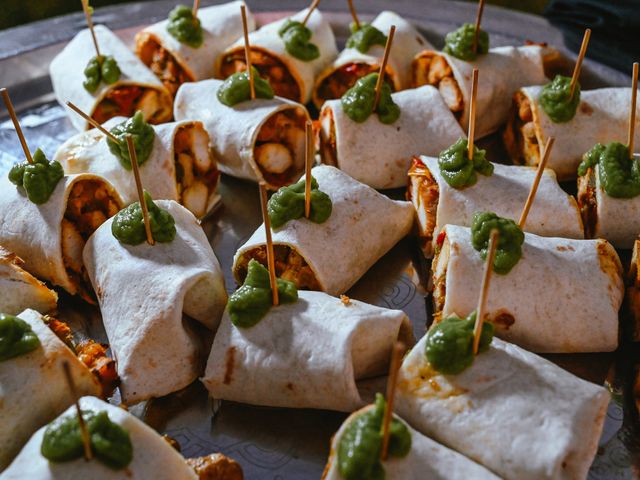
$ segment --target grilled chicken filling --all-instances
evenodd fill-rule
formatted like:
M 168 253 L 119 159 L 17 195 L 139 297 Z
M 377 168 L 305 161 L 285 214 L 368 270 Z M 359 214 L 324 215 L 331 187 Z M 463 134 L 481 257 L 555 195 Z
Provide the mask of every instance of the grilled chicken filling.
M 243 480 L 243 472 L 241 466 L 235 461 L 219 453 L 215 453 L 202 457 L 192 458 L 186 459 L 186 463 L 193 468 L 198 476 L 199 480 Z
M 445 304 L 446 294 L 446 278 L 450 254 L 450 244 L 444 232 L 438 239 L 435 256 L 432 263 L 433 301 L 434 322 L 440 321 Z
M 316 99 L 319 108 L 326 100 L 341 98 L 350 88 L 354 86 L 357 80 L 371 73 L 379 72 L 380 66 L 375 64 L 359 63 L 349 63 L 335 70 L 321 81 L 317 89 Z M 389 68 L 386 69 L 385 79 L 394 91 L 394 83 Z
M 276 57 L 266 51 L 252 47 L 251 50 L 251 65 L 257 69 L 261 77 L 268 79 L 270 84 L 274 91 L 275 95 L 295 101 L 302 101 L 300 89 L 298 83 L 285 64 Z M 221 64 L 221 77 L 226 78 L 235 73 L 246 70 L 245 56 L 244 49 L 237 48 L 223 57 Z
M 180 65 L 173 55 L 159 44 L 155 39 L 147 36 L 137 50 L 137 54 L 145 65 L 150 68 L 153 72 L 174 97 L 181 84 L 194 81 L 194 80 Z
M 513 104 L 503 135 L 503 139 L 506 150 L 514 163 L 537 166 L 540 160 L 540 148 L 534 122 L 530 101 L 521 91 L 514 93 Z
M 96 107 L 93 112 L 92 116 L 97 122 L 101 124 L 116 116 L 130 117 L 138 110 L 142 111 L 145 119 L 152 124 L 156 124 L 165 122 L 171 119 L 172 113 L 161 100 L 161 92 L 155 89 L 129 85 L 116 87 L 108 91 L 106 95 Z
M 320 147 L 320 153 L 323 164 L 326 164 L 338 167 L 337 148 L 337 140 L 335 122 L 332 109 L 328 108 L 324 108 L 321 112 L 320 119 L 319 139 Z
M 437 217 L 437 210 L 439 198 L 439 186 L 430 171 L 422 161 L 418 158 L 414 158 L 410 169 L 408 173 L 409 181 L 409 185 L 407 191 L 407 200 L 412 202 L 416 210 L 418 219 L 419 229 L 418 233 L 420 245 L 426 257 L 430 257 L 434 255 L 433 242 L 433 238 Z
M 596 181 L 594 168 L 589 168 L 584 176 L 578 177 L 578 184 L 577 201 L 581 214 L 585 231 L 585 238 L 594 238 L 596 226 L 598 220 L 597 213 Z
M 425 51 L 416 57 L 412 65 L 412 82 L 414 87 L 426 85 L 431 85 L 437 88 L 445 102 L 449 108 L 459 120 L 464 110 L 464 101 L 462 92 L 457 82 L 454 77 L 452 69 L 444 56 L 432 51 Z

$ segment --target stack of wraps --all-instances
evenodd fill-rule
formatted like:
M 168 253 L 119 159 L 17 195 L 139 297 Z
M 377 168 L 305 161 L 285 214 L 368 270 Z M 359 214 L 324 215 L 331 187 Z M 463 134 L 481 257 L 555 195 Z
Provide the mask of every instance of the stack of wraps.
M 96 91 L 90 94 L 83 85 L 85 77 L 83 72 L 88 63 L 96 54 L 89 29 L 81 30 L 50 63 L 50 75 L 57 101 L 62 105 L 70 101 L 101 124 L 115 116 L 132 116 L 135 111 L 139 110 L 143 112 L 145 119 L 151 123 L 157 124 L 169 121 L 172 116 L 172 98 L 170 93 L 156 77 L 127 47 L 116 35 L 104 26 L 96 25 L 94 30 L 100 49 L 101 55 L 114 57 L 121 71 L 120 79 L 110 85 L 101 82 Z M 83 131 L 90 127 L 89 122 L 73 112 L 69 117 L 70 121 L 78 130 Z
M 142 244 L 135 246 L 121 244 L 111 233 L 112 220 L 107 221 L 90 239 L 84 251 L 84 258 L 88 273 L 97 294 L 105 329 L 117 363 L 118 373 L 121 379 L 120 391 L 124 402 L 130 404 L 176 391 L 190 384 L 201 372 L 201 351 L 204 335 L 201 325 L 214 332 L 218 325 L 227 299 L 222 272 L 207 238 L 195 217 L 186 209 L 173 201 L 157 200 L 156 204 L 174 217 L 177 234 L 171 243 Z
M 320 290 L 335 296 L 343 294 L 380 258 L 401 239 L 409 233 L 413 225 L 414 213 L 410 203 L 392 200 L 350 177 L 338 169 L 328 166 L 317 166 L 312 171 L 312 176 L 317 180 L 320 190 L 328 195 L 332 202 L 332 213 L 326 222 L 318 224 L 304 218 L 290 221 L 272 233 L 275 256 L 275 266 L 278 277 L 294 282 L 299 289 Z M 248 263 L 253 258 L 266 266 L 266 243 L 264 223 L 235 254 L 233 272 L 236 280 L 240 285 L 246 276 Z
M 266 315 L 252 328 L 240 328 L 233 325 L 227 311 L 216 335 L 202 381 L 214 398 L 274 407 L 325 409 L 350 412 L 366 404 L 371 398 L 362 398 L 359 381 L 375 378 L 386 374 L 393 345 L 397 339 L 411 346 L 414 342 L 409 319 L 402 311 L 385 309 L 353 300 L 346 302 L 321 292 L 300 291 L 297 302 L 272 307 Z

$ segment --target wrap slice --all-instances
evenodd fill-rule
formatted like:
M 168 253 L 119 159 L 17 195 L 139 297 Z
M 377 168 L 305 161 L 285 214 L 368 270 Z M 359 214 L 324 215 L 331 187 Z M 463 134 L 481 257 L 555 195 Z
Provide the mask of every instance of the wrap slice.
M 350 177 L 332 166 L 317 166 L 311 172 L 319 185 L 319 189 L 330 197 L 333 206 L 331 215 L 326 222 L 318 224 L 304 218 L 291 221 L 272 233 L 275 256 L 275 266 L 278 277 L 295 283 L 298 289 L 319 290 L 335 296 L 346 292 L 370 267 L 412 229 L 414 214 L 410 203 L 392 200 Z M 233 275 L 240 285 L 246 276 L 248 263 L 253 258 L 266 266 L 266 241 L 263 223 L 237 252 L 234 258 Z
M 215 205 L 219 197 L 216 193 L 219 176 L 216 159 L 209 149 L 209 137 L 201 122 L 189 121 L 181 121 L 154 126 L 155 136 L 150 156 L 139 168 L 142 183 L 150 194 L 155 198 L 179 201 L 198 218 L 204 217 Z M 59 147 L 54 158 L 61 163 L 67 173 L 82 173 L 87 172 L 102 176 L 112 183 L 127 205 L 139 200 L 132 171 L 125 169 L 118 158 L 109 149 L 106 136 L 96 129 L 73 136 Z M 116 117 L 103 124 L 108 130 L 127 119 L 120 117 Z
M 442 177 L 437 158 L 422 156 L 414 158 L 409 174 L 409 186 L 406 194 L 416 209 L 419 228 L 418 234 L 422 250 L 428 258 L 433 256 L 438 235 L 445 225 L 454 224 L 470 227 L 474 213 L 481 211 L 491 211 L 502 217 L 518 219 L 527 199 L 529 191 L 536 175 L 536 169 L 529 167 L 507 166 L 499 164 L 493 164 L 493 174 L 489 176 L 477 175 L 477 183 L 464 189 L 457 189 L 449 185 Z M 527 218 L 525 230 L 539 235 L 581 239 L 584 235 L 580 213 L 576 200 L 561 189 L 552 170 L 545 169 L 539 185 L 537 195 Z
M 386 79 L 394 91 L 406 89 L 411 87 L 411 65 L 414 58 L 420 51 L 434 48 L 412 24 L 394 12 L 390 11 L 383 11 L 369 24 L 387 36 L 392 25 L 396 26 L 395 32 L 386 70 Z M 327 100 L 340 98 L 360 78 L 370 73 L 379 72 L 384 50 L 384 45 L 373 45 L 366 53 L 362 53 L 356 48 L 345 48 L 331 65 L 317 78 L 313 92 L 313 102 L 317 108 L 321 108 L 323 103 Z
M 490 287 L 496 294 L 488 297 L 486 311 L 488 320 L 493 322 L 498 336 L 531 351 L 547 353 L 604 352 L 616 350 L 618 343 L 618 314 L 624 295 L 621 263 L 615 249 L 606 240 L 578 240 L 542 237 L 526 232 L 521 258 L 507 275 L 494 274 Z M 438 318 L 454 314 L 465 317 L 476 309 L 484 267 L 480 252 L 474 249 L 469 228 L 451 225 L 446 225 L 440 238 L 441 246 L 433 261 L 434 307 Z
M 532 86 L 519 89 L 513 97 L 513 107 L 503 137 L 508 153 L 514 162 L 529 165 L 537 165 L 541 158 L 543 147 L 549 137 L 556 137 L 556 142 L 548 160 L 547 166 L 555 171 L 560 181 L 575 179 L 583 155 L 597 143 L 605 144 L 615 141 L 627 143 L 631 88 L 610 88 L 582 91 L 578 108 L 574 117 L 566 123 L 554 123 L 543 110 L 538 100 L 543 87 Z M 640 104 L 637 108 L 635 134 L 635 145 L 640 146 Z
M 312 36 L 309 41 L 317 46 L 319 51 L 319 56 L 313 60 L 307 61 L 300 60 L 287 52 L 283 39 L 279 35 L 279 30 L 287 20 L 287 18 L 265 25 L 256 31 L 249 34 L 249 41 L 251 48 L 251 63 L 259 72 L 262 77 L 268 79 L 276 95 L 285 98 L 305 104 L 310 101 L 315 80 L 320 73 L 335 59 L 338 53 L 334 35 L 329 23 L 318 9 L 315 8 L 306 24 L 307 28 L 311 30 Z M 231 46 L 223 53 L 220 65 L 219 78 L 226 78 L 236 72 L 246 70 L 244 47 L 244 39 L 241 38 Z M 294 21 L 302 22 L 307 13 L 308 8 L 290 17 Z
M 405 358 L 399 372 L 395 409 L 413 428 L 443 444 L 478 462 L 505 479 L 585 479 L 596 452 L 609 400 L 609 394 L 604 388 L 578 378 L 550 362 L 510 343 L 494 338 L 489 350 L 476 356 L 471 366 L 458 375 L 444 375 L 435 371 L 425 357 L 425 335 Z
M 194 120 L 202 122 L 210 137 L 214 154 L 219 160 L 219 170 L 232 176 L 258 182 L 264 180 L 271 190 L 294 182 L 304 170 L 305 138 L 305 123 L 310 117 L 305 107 L 297 103 L 277 97 L 270 99 L 257 99 L 239 103 L 232 107 L 226 106 L 219 101 L 216 94 L 223 82 L 218 80 L 205 80 L 200 82 L 185 84 L 179 89 L 175 102 L 175 117 L 177 121 Z
M 177 232 L 174 240 L 169 243 L 143 244 L 134 246 L 122 244 L 113 236 L 111 229 L 113 218 L 106 222 L 89 240 L 84 251 L 84 259 L 90 279 L 97 293 L 104 325 L 111 347 L 118 362 L 118 373 L 121 378 L 121 392 L 124 403 L 130 404 L 176 391 L 190 384 L 201 372 L 201 337 L 206 336 L 197 327 L 201 325 L 213 331 L 217 328 L 227 299 L 222 272 L 207 238 L 195 217 L 185 208 L 171 200 L 157 200 L 156 204 L 174 217 Z
M 102 124 L 114 116 L 131 116 L 138 110 L 142 111 L 146 120 L 155 124 L 167 122 L 172 118 L 172 98 L 170 93 L 156 77 L 127 47 L 113 32 L 101 25 L 95 25 L 94 30 L 103 56 L 113 56 L 122 72 L 117 81 L 109 85 L 102 82 L 92 94 L 83 87 L 85 77 L 83 73 L 88 63 L 96 54 L 89 29 L 80 31 L 50 63 L 50 74 L 56 99 L 63 106 L 68 100 Z M 74 113 L 69 113 L 69 120 L 80 131 L 87 130 L 90 126 L 88 122 Z
M 165 20 L 147 27 L 136 35 L 136 54 L 158 77 L 173 95 L 183 82 L 192 82 L 214 77 L 218 67 L 220 56 L 224 49 L 243 35 L 243 29 L 240 8 L 242 1 L 234 1 L 225 4 L 201 8 L 198 9 L 197 16 L 202 29 L 203 41 L 199 47 L 195 48 L 179 41 L 166 30 L 170 20 Z M 250 32 L 255 30 L 255 19 L 247 7 L 247 25 Z
M 363 123 L 354 122 L 344 111 L 340 99 L 327 101 L 321 111 L 320 118 L 320 150 L 323 163 L 336 166 L 357 180 L 377 189 L 396 188 L 406 186 L 406 175 L 413 156 L 422 154 L 436 155 L 465 134 L 435 88 L 426 86 L 392 94 L 393 101 L 400 107 L 401 115 L 393 124 L 383 124 L 377 115 L 372 115 Z

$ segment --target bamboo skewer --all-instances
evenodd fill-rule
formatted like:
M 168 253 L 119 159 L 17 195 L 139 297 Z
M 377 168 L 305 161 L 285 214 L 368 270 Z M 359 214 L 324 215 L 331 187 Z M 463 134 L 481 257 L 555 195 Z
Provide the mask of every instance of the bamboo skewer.
M 495 229 L 491 231 L 488 250 L 482 282 L 474 327 L 473 351 L 474 355 L 478 353 L 479 344 L 482 331 L 483 321 L 490 284 L 490 283 L 497 246 L 499 239 L 499 231 Z
M 256 98 L 255 87 L 255 83 L 252 65 L 251 60 L 251 52 L 249 40 L 248 28 L 246 10 L 246 5 L 243 3 L 240 8 L 241 8 L 242 19 L 244 38 L 245 43 L 244 47 L 245 53 L 245 61 L 247 70 L 249 75 L 250 93 L 250 97 L 252 100 Z
M 386 401 L 386 407 L 384 413 L 382 428 L 382 444 L 380 456 L 380 460 L 386 460 L 388 455 L 389 440 L 390 434 L 390 424 L 393 413 L 393 408 L 398 372 L 402 355 L 405 350 L 405 345 L 401 342 L 396 342 L 393 347 L 388 380 L 387 384 Z
M 270 284 L 272 292 L 272 301 L 273 305 L 279 305 L 279 295 L 277 283 L 277 279 L 275 269 L 275 261 L 271 229 L 270 220 L 267 207 L 267 194 L 265 182 L 261 181 L 259 185 L 260 190 L 261 206 L 265 229 L 267 257 L 268 268 L 270 279 Z
M 628 139 L 628 143 L 630 158 L 633 160 L 634 156 L 635 124 L 636 114 L 637 92 L 638 84 L 638 69 L 639 65 L 637 61 L 633 64 L 632 83 L 632 90 L 631 107 L 629 116 Z
M 197 13 L 199 8 L 200 2 L 200 0 L 194 0 L 192 10 L 192 14 L 195 20 L 197 17 Z
M 356 28 L 356 30 L 360 30 L 360 23 L 357 14 L 356 10 L 353 4 L 353 0 L 348 0 L 348 6 Z
M 385 72 L 396 28 L 396 25 L 391 25 L 385 48 L 378 78 L 376 83 L 375 90 L 375 98 L 373 108 L 374 113 L 377 108 L 380 99 L 381 93 L 382 88 L 385 76 Z
M 479 37 L 480 28 L 484 7 L 485 0 L 480 0 L 479 2 L 475 26 L 473 45 L 473 50 L 474 54 L 477 54 Z
M 99 130 L 113 141 L 119 144 L 119 139 L 115 136 L 98 122 L 94 119 L 85 113 L 70 101 L 66 101 L 66 105 L 91 124 L 91 125 Z
M 302 22 L 301 22 L 303 26 L 306 26 L 306 24 L 314 10 L 316 9 L 320 2 L 320 0 L 314 0 L 310 7 L 309 8 L 307 13 L 305 17 Z
M 313 145 L 313 140 L 312 123 L 308 120 L 305 125 L 305 218 L 310 218 L 311 186 L 311 170 L 314 156 Z
M 81 0 L 83 9 L 86 19 L 87 24 L 91 34 L 96 54 L 99 58 L 101 56 L 97 38 L 95 34 L 94 27 L 92 19 L 92 15 L 89 8 L 88 0 Z
M 581 47 L 574 69 L 571 81 L 570 88 L 570 98 L 573 97 L 578 80 L 581 69 L 582 64 L 585 56 L 591 33 L 591 30 L 587 28 L 585 31 Z
M 519 220 L 518 225 L 520 229 L 524 229 L 530 209 L 534 201 L 541 178 L 548 161 L 552 147 L 555 141 L 555 137 L 549 137 L 545 146 L 543 156 L 538 166 L 535 178 L 530 190 Z
M 78 396 L 74 381 L 70 369 L 69 364 L 66 360 L 63 364 L 63 369 L 69 389 L 74 399 L 82 440 L 85 460 L 88 461 L 92 459 L 92 454 L 90 438 L 88 430 L 82 414 L 81 408 L 79 403 Z
M 4 103 L 12 121 L 26 158 L 29 163 L 33 163 L 33 159 L 24 136 L 8 92 L 7 88 L 1 88 L 0 93 L 2 96 Z
M 479 70 L 474 67 L 472 75 L 472 83 L 470 99 L 469 125 L 468 128 L 468 159 L 473 161 L 474 149 L 475 123 L 476 119 L 476 105 L 478 82 Z
M 148 245 L 154 245 L 155 243 L 152 235 L 148 210 L 140 177 L 139 170 L 133 137 L 127 134 L 126 139 L 131 163 L 139 199 L 142 211 L 147 241 Z

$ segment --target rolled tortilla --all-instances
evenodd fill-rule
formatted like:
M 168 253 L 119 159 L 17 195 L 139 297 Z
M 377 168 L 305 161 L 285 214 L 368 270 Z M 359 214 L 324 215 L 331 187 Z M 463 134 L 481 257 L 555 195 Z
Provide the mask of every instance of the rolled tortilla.
M 194 329 L 196 322 L 213 331 L 217 329 L 227 298 L 222 271 L 207 238 L 195 217 L 186 209 L 173 201 L 157 200 L 156 204 L 170 213 L 174 218 L 177 232 L 174 240 L 169 243 L 143 244 L 135 246 L 121 244 L 111 233 L 112 220 L 105 222 L 88 241 L 83 255 L 89 276 L 97 294 L 106 333 L 117 361 L 117 367 L 121 382 L 120 389 L 124 403 L 130 404 L 176 391 L 190 384 L 201 372 L 200 340 Z
M 16 255 L 0 247 L 0 312 L 12 315 L 16 315 L 29 307 L 43 314 L 54 312 L 57 307 L 58 294 L 50 289 L 22 268 L 24 261 Z
M 210 137 L 214 154 L 219 160 L 219 167 L 222 172 L 236 177 L 254 181 L 265 181 L 271 190 L 291 183 L 298 178 L 304 169 L 305 140 L 304 131 L 306 121 L 311 119 L 305 107 L 297 103 L 277 97 L 270 99 L 258 99 L 242 102 L 232 107 L 227 106 L 219 102 L 216 94 L 223 82 L 219 80 L 205 80 L 200 82 L 184 84 L 179 90 L 175 100 L 175 117 L 177 121 L 188 120 L 196 120 L 202 122 Z M 271 157 L 274 152 L 282 162 L 274 164 Z
M 278 35 L 278 31 L 288 18 L 302 22 L 306 15 L 308 8 L 290 17 L 279 20 L 263 26 L 256 31 L 249 34 L 249 41 L 251 48 L 251 63 L 259 71 L 261 76 L 268 79 L 275 92 L 279 96 L 304 104 L 310 101 L 314 84 L 316 78 L 336 57 L 338 53 L 334 35 L 329 23 L 318 9 L 314 10 L 306 24 L 313 34 L 310 41 L 318 47 L 321 56 L 311 61 L 303 61 L 291 55 L 287 52 L 282 38 Z M 241 38 L 225 51 L 222 56 L 219 74 L 220 78 L 226 78 L 237 71 L 246 69 L 244 53 L 244 39 Z
M 123 206 L 120 197 L 111 184 L 101 177 L 91 174 L 65 175 L 59 182 L 47 202 L 41 205 L 37 205 L 28 200 L 23 189 L 15 186 L 4 175 L 0 180 L 0 245 L 13 252 L 24 260 L 24 269 L 39 279 L 48 281 L 63 288 L 72 295 L 78 294 L 88 301 L 92 301 L 93 295 L 90 288 L 82 260 L 82 250 L 87 239 L 106 219 L 119 211 Z
M 311 172 L 319 185 L 319 189 L 330 197 L 333 205 L 331 215 L 325 223 L 317 224 L 305 218 L 291 221 L 272 233 L 276 262 L 276 271 L 278 276 L 295 283 L 299 289 L 320 290 L 335 296 L 345 293 L 370 267 L 412 229 L 414 214 L 410 203 L 392 200 L 350 177 L 338 169 L 328 166 L 317 166 Z M 246 276 L 248 263 L 253 257 L 266 266 L 266 241 L 263 223 L 235 254 L 233 272 L 236 280 L 240 285 Z
M 526 233 L 522 251 L 522 257 L 507 275 L 493 275 L 486 310 L 488 319 L 494 323 L 497 335 L 530 351 L 548 353 L 603 352 L 616 350 L 618 343 L 618 314 L 624 295 L 621 264 L 618 255 L 611 245 L 604 240 L 577 240 L 543 237 Z M 445 317 L 454 314 L 465 317 L 476 309 L 485 262 L 471 244 L 470 228 L 448 225 L 444 228 L 442 248 L 433 261 L 434 304 L 438 316 Z
M 408 454 L 403 458 L 390 457 L 382 463 L 385 473 L 385 478 L 391 480 L 420 480 L 424 479 L 437 480 L 465 480 L 469 479 L 488 480 L 495 480 L 499 478 L 487 469 L 462 455 L 440 444 L 405 424 L 411 436 L 411 448 Z M 369 405 L 350 415 L 343 423 L 332 439 L 330 454 L 321 480 L 343 480 L 338 463 L 338 453 L 339 444 L 345 431 L 353 420 L 373 408 L 373 405 Z M 398 415 L 394 415 L 396 420 L 403 421 Z
M 525 204 L 536 175 L 536 169 L 530 167 L 508 166 L 495 163 L 492 176 L 477 175 L 477 182 L 472 186 L 462 189 L 451 187 L 442 177 L 437 158 L 422 156 L 414 159 L 409 174 L 409 185 L 407 196 L 416 209 L 419 228 L 418 234 L 423 252 L 429 258 L 433 256 L 436 245 L 437 236 L 445 225 L 452 224 L 470 227 L 474 213 L 481 211 L 491 211 L 502 217 L 518 220 Z M 580 239 L 584 238 L 582 222 L 579 209 L 574 197 L 565 193 L 560 187 L 552 170 L 546 168 L 540 181 L 536 197 L 526 221 L 525 230 L 543 236 L 573 238 Z
M 82 457 L 66 462 L 51 462 L 42 455 L 40 450 L 46 427 L 40 428 L 31 438 L 11 465 L 3 474 L 3 479 L 14 480 L 27 478 L 35 480 L 87 479 L 98 480 L 112 480 L 126 478 L 168 480 L 198 480 L 198 476 L 179 453 L 162 437 L 154 430 L 125 410 L 93 397 L 86 396 L 79 400 L 82 410 L 106 411 L 111 421 L 119 425 L 128 432 L 133 449 L 133 459 L 124 470 L 114 470 L 95 458 L 88 462 Z M 77 416 L 75 406 L 71 406 L 61 415 L 68 416 Z
M 545 75 L 545 62 L 550 58 L 555 58 L 558 54 L 555 50 L 535 45 L 517 47 L 499 47 L 490 49 L 487 54 L 478 56 L 474 62 L 463 61 L 443 52 L 425 51 L 416 56 L 413 65 L 413 86 L 419 86 L 427 84 L 437 85 L 445 101 L 457 116 L 463 129 L 468 130 L 472 74 L 473 68 L 478 68 L 480 72 L 477 95 L 475 132 L 476 138 L 481 138 L 496 131 L 507 121 L 511 104 L 511 98 L 514 92 L 525 85 L 539 85 L 549 81 Z
M 172 115 L 172 101 L 171 94 L 156 77 L 127 47 L 113 32 L 101 25 L 95 25 L 94 30 L 102 55 L 114 57 L 121 71 L 120 79 L 109 86 L 102 81 L 94 93 L 89 92 L 82 86 L 85 79 L 84 71 L 88 63 L 96 54 L 89 29 L 80 31 L 50 63 L 50 74 L 56 99 L 63 107 L 69 100 L 101 124 L 115 116 L 131 117 L 136 110 L 141 110 L 147 121 L 157 124 L 169 121 Z M 69 111 L 69 120 L 80 131 L 87 130 L 90 126 L 88 122 L 75 113 Z
M 155 138 L 150 156 L 139 168 L 141 181 L 147 191 L 156 199 L 175 200 L 187 207 L 196 217 L 202 218 L 213 208 L 219 198 L 216 192 L 219 176 L 216 159 L 209 149 L 209 136 L 201 122 L 181 121 L 154 126 Z M 105 135 L 96 129 L 87 132 L 82 132 L 72 137 L 59 147 L 54 159 L 61 163 L 67 173 L 83 173 L 87 172 L 102 176 L 111 182 L 121 196 L 126 205 L 139 201 L 133 172 L 124 168 L 117 157 L 110 152 Z M 127 119 L 121 117 L 115 117 L 103 124 L 108 130 Z
M 243 29 L 240 8 L 242 1 L 234 1 L 225 4 L 201 8 L 198 9 L 197 16 L 203 31 L 203 44 L 196 49 L 179 41 L 167 31 L 168 19 L 147 27 L 137 34 L 135 40 L 136 44 L 135 53 L 159 78 L 170 92 L 174 95 L 181 83 L 197 81 L 213 77 L 219 68 L 220 57 L 224 49 L 243 35 Z M 247 6 L 247 25 L 249 32 L 255 30 L 255 20 Z
M 399 372 L 396 399 L 396 410 L 412 427 L 483 465 L 504 479 L 585 479 L 596 452 L 610 396 L 604 388 L 578 378 L 550 362 L 510 343 L 494 338 L 489 350 L 476 356 L 471 367 L 458 375 L 443 375 L 434 371 L 426 359 L 424 352 L 426 337 L 423 337 L 404 360 Z
M 0 362 L 0 445 L 0 471 L 6 468 L 32 434 L 44 424 L 52 420 L 74 402 L 74 398 L 70 392 L 63 369 L 63 363 L 68 363 L 78 393 L 82 395 L 100 395 L 101 388 L 97 380 L 91 372 L 65 344 L 45 324 L 42 316 L 34 310 L 25 310 L 17 316 L 28 323 L 40 341 L 40 346 L 33 351 Z M 11 478 L 6 471 L 1 478 Z M 23 473 L 22 478 L 33 478 Z
M 216 335 L 202 381 L 214 398 L 235 401 L 255 405 L 294 408 L 312 408 L 350 412 L 364 405 L 369 399 L 363 398 L 357 382 L 386 374 L 392 348 L 397 338 L 410 346 L 414 343 L 410 320 L 402 311 L 386 309 L 351 300 L 347 303 L 320 292 L 300 291 L 297 302 L 272 307 L 256 326 L 249 328 L 239 328 L 233 325 L 227 311 Z
M 541 159 L 542 146 L 546 144 L 548 138 L 555 137 L 556 142 L 548 160 L 547 166 L 555 171 L 560 181 L 577 178 L 577 170 L 583 155 L 597 143 L 627 142 L 631 88 L 610 88 L 582 91 L 580 104 L 573 119 L 565 123 L 554 123 L 547 115 L 541 107 L 538 99 L 542 90 L 539 85 L 520 89 L 513 97 L 513 107 L 508 124 L 503 136 L 507 150 L 514 162 L 529 165 L 537 165 Z M 635 140 L 636 148 L 640 143 L 640 105 L 637 105 Z
M 400 91 L 411 87 L 411 65 L 414 58 L 420 51 L 434 48 L 412 24 L 394 12 L 390 11 L 382 11 L 370 24 L 387 36 L 392 25 L 396 28 L 385 74 L 394 91 Z M 326 100 L 340 98 L 359 78 L 380 70 L 380 66 L 384 52 L 384 45 L 374 45 L 365 53 L 361 53 L 357 48 L 345 48 L 331 65 L 317 78 L 313 91 L 313 102 L 319 110 Z
M 420 88 L 402 91 L 392 95 L 393 100 L 401 109 L 400 117 L 392 125 L 380 122 L 377 115 L 372 115 L 363 123 L 354 122 L 345 114 L 339 99 L 327 101 L 320 114 L 320 137 L 322 162 L 336 166 L 357 180 L 377 189 L 404 187 L 406 183 L 406 176 L 413 157 L 420 154 L 437 155 L 465 134 L 435 88 L 430 86 L 425 86 Z

